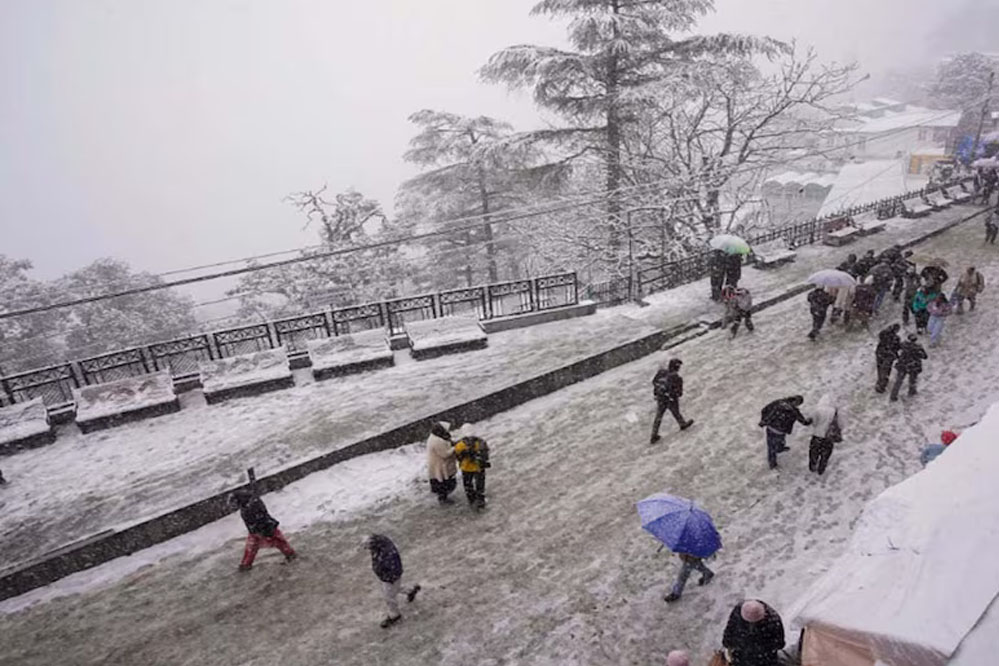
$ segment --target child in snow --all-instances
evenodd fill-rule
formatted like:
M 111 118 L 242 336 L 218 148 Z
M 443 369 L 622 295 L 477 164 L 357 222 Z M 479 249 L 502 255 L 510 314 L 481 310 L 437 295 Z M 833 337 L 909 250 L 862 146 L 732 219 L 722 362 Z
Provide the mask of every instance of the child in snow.
M 671 603 L 680 600 L 688 578 L 694 569 L 698 570 L 701 574 L 698 585 L 703 586 L 710 582 L 715 574 L 704 564 L 703 559 L 686 553 L 677 553 L 681 559 L 682 565 L 670 593 L 664 599 L 667 603 Z
M 382 628 L 388 628 L 400 620 L 402 616 L 398 604 L 397 597 L 401 590 L 403 570 L 401 559 L 397 548 L 389 537 L 378 534 L 372 534 L 363 539 L 363 545 L 370 553 L 372 560 L 372 568 L 376 576 L 382 583 L 383 593 L 388 610 L 388 616 L 379 623 Z M 422 587 L 418 584 L 406 591 L 407 602 L 412 602 Z
M 485 488 L 485 470 L 490 467 L 488 446 L 484 439 L 473 436 L 464 436 L 455 444 L 454 451 L 462 473 L 462 481 L 469 505 L 478 510 L 484 509 L 486 505 Z
M 936 459 L 939 455 L 943 453 L 950 444 L 957 439 L 958 435 L 951 430 L 941 432 L 940 443 L 929 444 L 922 450 L 920 458 L 921 464 L 925 467 L 930 462 Z
M 733 338 L 737 335 L 740 323 L 744 320 L 747 330 L 751 332 L 755 329 L 751 320 L 752 298 L 749 289 L 726 286 L 723 290 L 723 301 L 726 307 L 726 313 L 724 319 L 726 327 L 731 322 L 731 333 Z
M 288 562 L 293 560 L 298 556 L 278 528 L 279 522 L 270 515 L 261 499 L 253 491 L 242 488 L 235 491 L 231 497 L 239 508 L 241 517 L 247 527 L 248 535 L 242 560 L 239 566 L 239 571 L 246 571 L 250 570 L 260 547 L 275 547 L 283 554 Z
M 927 311 L 930 315 L 927 324 L 927 329 L 930 334 L 930 346 L 936 346 L 943 331 L 946 322 L 946 318 L 952 314 L 953 308 L 947 299 L 945 295 L 941 293 L 932 301 L 927 306 Z

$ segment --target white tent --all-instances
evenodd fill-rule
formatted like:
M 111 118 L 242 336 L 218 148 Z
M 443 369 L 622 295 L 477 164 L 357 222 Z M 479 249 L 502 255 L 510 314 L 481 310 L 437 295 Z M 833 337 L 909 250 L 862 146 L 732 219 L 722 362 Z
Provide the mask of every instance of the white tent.
M 999 451 L 999 403 L 978 424 L 963 432 L 953 444 L 924 470 L 883 492 L 865 508 L 847 550 L 795 605 L 795 624 L 806 628 L 801 660 L 804 666 L 974 666 L 999 663 Z

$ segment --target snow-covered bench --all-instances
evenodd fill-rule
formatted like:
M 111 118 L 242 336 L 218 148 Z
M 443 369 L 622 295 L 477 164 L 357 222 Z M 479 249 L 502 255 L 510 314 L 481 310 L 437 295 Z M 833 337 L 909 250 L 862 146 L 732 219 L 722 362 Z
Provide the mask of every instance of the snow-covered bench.
M 758 268 L 766 268 L 778 266 L 785 263 L 794 261 L 796 258 L 796 252 L 788 247 L 786 243 L 782 241 L 776 241 L 772 242 L 753 246 L 754 263 Z
M 943 191 L 944 195 L 946 196 L 956 204 L 970 203 L 974 198 L 974 194 L 962 188 L 955 188 L 945 188 Z
M 842 218 L 832 222 L 827 226 L 823 242 L 828 245 L 839 246 L 852 242 L 860 235 L 860 229 L 854 226 L 849 218 Z
M 935 209 L 931 206 L 921 202 L 913 203 L 906 201 L 902 201 L 902 216 L 908 218 L 919 218 L 927 216 Z
M 163 372 L 126 378 L 106 383 L 74 389 L 74 396 L 77 407 L 76 422 L 82 432 L 86 433 L 119 425 L 125 423 L 179 411 L 180 405 L 174 389 L 171 373 Z
M 488 336 L 483 330 L 477 318 L 456 316 L 406 323 L 406 333 L 410 341 L 411 356 L 417 361 L 447 354 L 485 348 L 488 343 Z
M 282 346 L 276 349 L 265 350 L 212 361 L 203 361 L 200 365 L 200 375 L 205 399 L 210 405 L 235 397 L 250 396 L 294 386 L 294 381 L 289 364 L 286 348 Z
M 384 328 L 337 336 L 337 337 L 307 342 L 308 355 L 311 361 L 313 377 L 318 380 L 392 366 L 395 362 Z
M 955 202 L 945 196 L 940 192 L 935 193 L 924 198 L 924 203 L 937 210 L 942 210 L 950 207 Z
M 865 236 L 880 232 L 885 230 L 887 224 L 885 220 L 879 220 L 876 216 L 872 215 L 867 217 L 856 219 L 853 223 L 859 231 L 861 235 Z
M 29 448 L 49 444 L 55 441 L 55 431 L 49 420 L 47 409 L 41 397 L 29 401 L 0 408 L 0 454 L 12 453 L 25 448 Z

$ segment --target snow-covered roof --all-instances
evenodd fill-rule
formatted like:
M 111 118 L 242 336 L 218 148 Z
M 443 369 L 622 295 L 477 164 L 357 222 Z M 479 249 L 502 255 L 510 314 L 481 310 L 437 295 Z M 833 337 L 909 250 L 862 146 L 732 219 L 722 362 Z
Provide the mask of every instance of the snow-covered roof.
M 902 164 L 896 160 L 875 160 L 866 162 L 846 164 L 839 173 L 819 212 L 820 217 L 838 212 L 855 205 L 868 203 L 904 193 L 907 189 Z
M 765 184 L 777 184 L 781 186 L 785 186 L 789 184 L 795 184 L 803 187 L 809 185 L 817 185 L 823 187 L 830 187 L 836 178 L 830 174 L 822 174 L 813 172 L 801 173 L 792 171 L 788 171 L 769 178 L 765 182 Z
M 994 565 L 999 542 L 999 486 L 994 482 L 999 472 L 999 449 L 994 436 L 999 430 L 999 402 L 976 425 L 964 431 L 948 449 L 922 471 L 883 492 L 864 508 L 849 548 L 795 605 L 795 615 L 806 628 L 804 664 L 871 663 L 878 659 L 890 664 L 913 666 L 967 666 L 994 662 L 999 649 L 999 607 L 999 568 Z
M 871 100 L 874 105 L 883 106 L 898 106 L 903 104 L 902 102 L 890 98 L 880 97 Z
M 859 117 L 853 120 L 858 124 L 846 130 L 858 133 L 879 134 L 909 128 L 956 128 L 959 124 L 963 113 L 959 111 L 936 110 L 910 106 L 906 110 L 897 112 L 885 110 L 882 116 L 875 118 Z

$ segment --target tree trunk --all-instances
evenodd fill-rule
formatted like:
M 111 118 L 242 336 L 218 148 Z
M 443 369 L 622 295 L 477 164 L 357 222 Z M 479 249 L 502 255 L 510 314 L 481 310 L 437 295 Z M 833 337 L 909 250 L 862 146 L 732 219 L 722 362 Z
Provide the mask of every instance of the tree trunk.
M 465 231 L 464 236 L 465 237 L 466 261 L 464 269 L 465 281 L 467 287 L 473 287 L 473 268 L 470 261 L 468 259 L 471 248 L 472 240 L 470 231 Z
M 619 90 L 619 62 L 616 54 L 613 50 L 608 59 L 606 120 L 607 126 L 607 149 L 605 157 L 605 183 L 608 197 L 607 204 L 610 250 L 616 261 L 620 251 L 621 242 L 620 231 L 621 202 L 619 189 L 621 181 L 621 133 L 620 120 L 617 106 Z M 621 10 L 616 0 L 612 4 L 613 14 L 619 14 Z M 618 39 L 618 32 L 615 26 L 614 39 Z
M 493 240 L 493 231 L 490 222 L 490 204 L 485 171 L 481 163 L 478 167 L 478 181 L 482 213 L 484 223 L 482 227 L 482 232 L 486 247 L 488 282 L 493 283 L 498 282 L 498 274 L 496 260 L 496 250 Z

